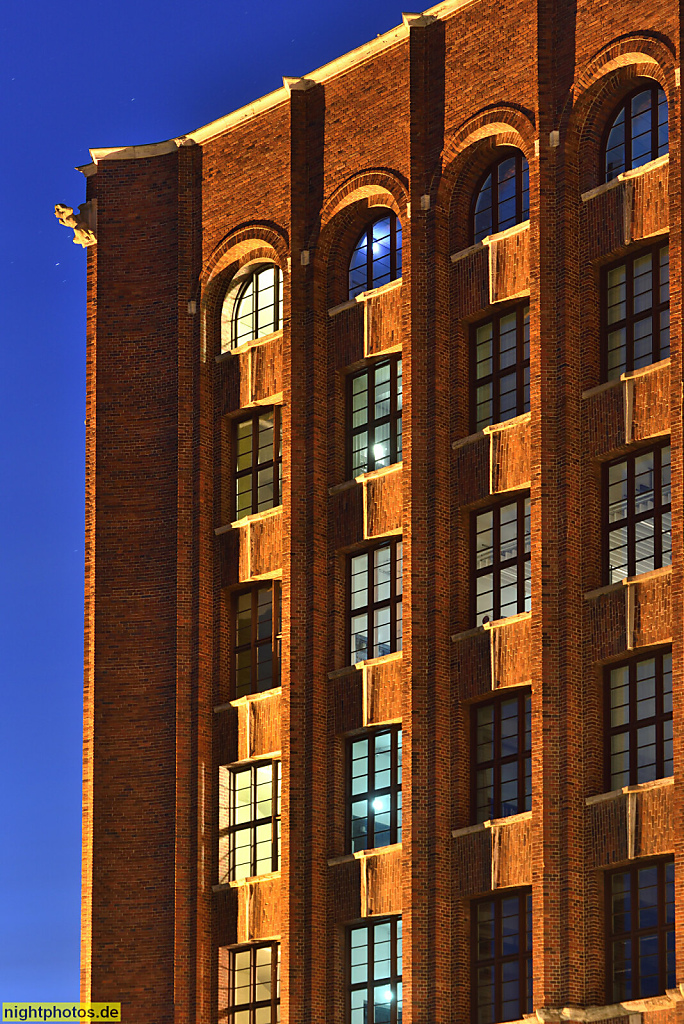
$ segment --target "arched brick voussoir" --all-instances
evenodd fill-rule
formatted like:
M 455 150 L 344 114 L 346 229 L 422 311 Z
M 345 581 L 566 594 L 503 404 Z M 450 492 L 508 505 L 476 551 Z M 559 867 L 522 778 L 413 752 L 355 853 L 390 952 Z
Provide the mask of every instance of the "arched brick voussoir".
M 577 168 L 580 193 L 601 184 L 598 165 L 603 134 L 611 113 L 627 93 L 636 87 L 639 79 L 652 79 L 662 86 L 666 94 L 671 120 L 674 109 L 673 101 L 676 87 L 676 56 L 662 40 L 650 36 L 640 35 L 626 37 L 613 41 L 596 53 L 579 73 L 561 114 L 560 124 L 561 138 L 568 164 Z
M 289 242 L 287 232 L 275 225 L 261 222 L 253 222 L 242 225 L 224 237 L 218 244 L 206 261 L 201 274 L 200 282 L 203 292 L 218 275 L 223 275 L 226 269 L 231 266 L 238 268 L 255 259 L 266 258 L 273 260 L 283 272 L 287 272 L 287 262 L 289 255 Z
M 468 120 L 446 140 L 442 155 L 442 170 L 435 173 L 432 192 L 436 192 L 436 213 L 449 219 L 452 252 L 468 246 L 468 226 L 471 202 L 476 184 L 487 168 L 497 157 L 497 151 L 503 147 L 512 147 L 520 150 L 532 167 L 537 136 L 534 120 L 520 109 L 510 106 L 498 106 L 483 111 Z
M 363 229 L 378 209 L 384 208 L 394 212 L 403 226 L 408 223 L 408 185 L 401 176 L 390 171 L 379 169 L 364 172 L 349 179 L 335 191 L 323 207 L 317 232 L 308 245 L 315 250 L 315 265 L 317 274 L 322 275 L 326 285 L 328 306 L 346 300 L 347 263 L 353 247 Z

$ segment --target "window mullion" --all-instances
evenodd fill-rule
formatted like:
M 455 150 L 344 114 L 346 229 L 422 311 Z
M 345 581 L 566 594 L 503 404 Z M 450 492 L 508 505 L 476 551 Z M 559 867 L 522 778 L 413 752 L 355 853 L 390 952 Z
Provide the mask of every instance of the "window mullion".
M 626 261 L 626 322 L 625 326 L 626 342 L 626 370 L 631 372 L 634 368 L 634 257 L 630 256 Z
M 366 231 L 366 247 L 367 273 L 366 290 L 372 289 L 373 285 L 373 255 L 372 251 L 373 225 L 371 224 Z
M 494 735 L 493 764 L 493 781 L 494 785 L 492 814 L 495 819 L 501 817 L 501 701 L 496 701 L 493 706 Z
M 627 537 L 628 541 L 627 564 L 627 568 L 628 576 L 634 576 L 636 569 L 636 504 L 635 481 L 635 466 L 634 455 L 627 458 Z
M 629 747 L 629 775 L 630 785 L 636 784 L 638 772 L 638 750 L 637 703 L 637 681 L 636 662 L 632 661 L 629 666 L 629 727 L 628 731 Z
M 517 502 L 516 516 L 517 534 L 516 540 L 517 582 L 517 612 L 524 611 L 525 605 L 525 564 L 526 560 L 525 543 L 525 498 L 519 498 Z
M 654 568 L 658 568 L 662 567 L 662 527 L 663 513 L 662 490 L 662 459 L 663 447 L 657 447 L 654 452 L 654 562 Z
M 492 422 L 496 423 L 500 422 L 501 411 L 500 394 L 500 320 L 497 315 L 492 322 Z
M 497 505 L 493 510 L 492 522 L 493 532 L 492 572 L 493 576 L 493 615 L 495 620 L 500 618 L 501 606 L 501 573 L 500 540 L 500 509 Z

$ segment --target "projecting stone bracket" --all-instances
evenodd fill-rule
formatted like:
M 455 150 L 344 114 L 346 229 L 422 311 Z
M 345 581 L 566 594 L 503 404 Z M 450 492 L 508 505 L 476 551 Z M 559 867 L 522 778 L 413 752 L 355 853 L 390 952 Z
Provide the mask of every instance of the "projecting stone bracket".
M 62 204 L 55 204 L 55 215 L 64 226 L 73 229 L 74 233 L 73 243 L 81 245 L 83 248 L 96 244 L 97 240 L 96 234 L 97 226 L 97 212 L 96 199 L 80 205 L 78 214 L 74 214 L 74 209 Z

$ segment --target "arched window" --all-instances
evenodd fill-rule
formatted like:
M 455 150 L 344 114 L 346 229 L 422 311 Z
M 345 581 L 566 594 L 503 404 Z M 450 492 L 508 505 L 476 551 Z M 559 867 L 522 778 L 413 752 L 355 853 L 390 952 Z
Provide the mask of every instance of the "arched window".
M 638 167 L 668 152 L 668 107 L 664 90 L 654 82 L 631 93 L 621 102 L 611 121 L 604 140 L 604 173 L 606 182 L 613 180 L 621 173 Z
M 402 230 L 400 222 L 395 213 L 387 213 L 367 226 L 355 245 L 349 265 L 349 299 L 353 298 L 359 293 L 380 286 L 402 276 Z
M 237 346 L 245 342 L 262 337 L 279 329 L 282 323 L 282 276 L 278 267 L 272 264 L 263 264 L 254 268 L 252 272 L 241 281 L 237 289 L 229 289 L 224 301 L 222 318 L 224 338 L 223 348 Z M 225 345 L 225 333 L 230 332 L 230 346 Z
M 473 230 L 473 242 L 478 242 L 490 234 L 504 230 L 529 219 L 529 171 L 528 162 L 520 151 L 508 150 L 502 157 L 489 167 L 476 193 L 472 214 Z

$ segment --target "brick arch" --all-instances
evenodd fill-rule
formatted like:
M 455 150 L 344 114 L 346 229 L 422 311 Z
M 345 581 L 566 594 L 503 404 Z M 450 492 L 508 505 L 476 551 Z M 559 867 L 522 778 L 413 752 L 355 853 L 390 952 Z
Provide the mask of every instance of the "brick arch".
M 654 80 L 664 88 L 671 120 L 673 109 L 672 98 L 674 94 L 676 61 L 671 49 L 659 39 L 643 35 L 626 37 L 612 42 L 597 53 L 580 72 L 561 116 L 561 128 L 566 141 L 566 161 L 575 170 L 580 193 L 591 190 L 602 182 L 600 158 L 603 136 L 611 114 L 626 95 L 638 86 L 639 80 Z
M 225 237 L 216 247 L 206 262 L 200 278 L 200 296 L 202 323 L 203 349 L 209 357 L 221 351 L 221 312 L 225 293 L 236 274 L 250 263 L 264 261 L 275 263 L 287 278 L 289 249 L 285 232 L 268 224 L 253 223 L 239 228 Z
M 443 169 L 437 186 L 436 209 L 437 215 L 446 218 L 450 252 L 458 251 L 468 246 L 470 239 L 469 225 L 471 206 L 476 186 L 490 164 L 494 162 L 503 146 L 521 150 L 530 165 L 531 179 L 535 152 L 536 130 L 533 120 L 517 108 L 501 106 L 487 110 L 470 119 L 446 141 L 442 156 Z
M 372 170 L 351 178 L 335 191 L 323 208 L 321 214 L 319 231 L 315 241 L 317 270 L 324 278 L 327 306 L 333 306 L 348 299 L 348 265 L 352 250 L 363 230 L 384 209 L 395 212 L 404 230 L 408 219 L 408 190 L 404 180 L 392 172 L 380 170 Z

